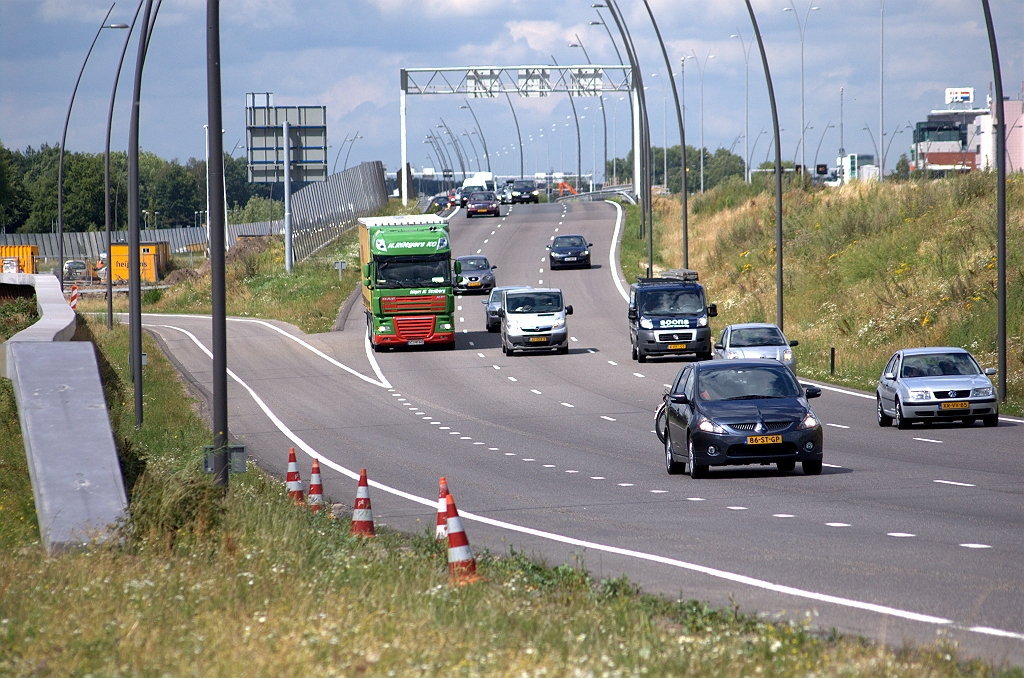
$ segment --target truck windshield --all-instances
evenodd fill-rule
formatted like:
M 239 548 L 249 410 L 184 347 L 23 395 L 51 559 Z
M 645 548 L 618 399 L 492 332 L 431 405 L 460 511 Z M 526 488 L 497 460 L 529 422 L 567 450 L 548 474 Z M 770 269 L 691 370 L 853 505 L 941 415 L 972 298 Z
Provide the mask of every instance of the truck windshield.
M 640 314 L 653 316 L 682 315 L 689 315 L 702 314 L 704 310 L 703 296 L 699 290 L 691 289 L 678 290 L 665 289 L 661 290 L 648 290 L 641 293 L 640 302 Z
M 445 253 L 430 255 L 415 255 L 384 257 L 375 257 L 377 267 L 376 284 L 378 288 L 410 288 L 437 285 L 447 286 L 451 284 L 450 271 L 450 255 Z
M 560 292 L 533 292 L 527 293 L 506 294 L 507 313 L 545 313 L 558 312 L 562 310 L 562 298 Z

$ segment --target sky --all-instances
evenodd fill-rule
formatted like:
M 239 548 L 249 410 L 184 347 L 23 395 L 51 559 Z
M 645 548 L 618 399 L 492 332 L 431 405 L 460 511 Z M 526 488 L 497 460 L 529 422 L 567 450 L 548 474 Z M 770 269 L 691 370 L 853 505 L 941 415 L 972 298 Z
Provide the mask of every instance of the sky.
M 586 63 L 581 50 L 568 45 L 580 40 L 594 63 L 619 63 L 612 45 L 589 0 L 481 2 L 477 0 L 366 0 L 357 3 L 316 0 L 221 0 L 225 151 L 245 154 L 245 93 L 273 92 L 276 105 L 326 105 L 331 164 L 341 168 L 351 147 L 349 164 L 380 159 L 391 172 L 400 165 L 399 76 L 400 68 Z M 879 128 L 880 0 L 817 0 L 808 15 L 808 0 L 754 0 L 778 100 L 784 159 L 799 158 L 801 45 L 796 18 L 806 19 L 804 45 L 805 159 L 833 164 L 840 142 L 840 88 L 844 89 L 843 144 L 848 152 L 874 154 Z M 712 151 L 722 146 L 744 156 L 745 76 L 749 72 L 749 145 L 752 166 L 767 160 L 772 117 L 756 42 L 745 67 L 743 40 L 751 39 L 751 26 L 743 0 L 650 0 L 668 49 L 679 86 L 679 58 L 689 55 L 684 76 L 687 143 L 699 146 L 702 116 L 704 145 Z M 909 124 L 944 106 L 945 87 L 975 87 L 977 106 L 984 106 L 993 73 L 981 3 L 973 0 L 889 0 L 884 9 L 884 110 L 889 169 L 910 145 Z M 88 46 L 111 4 L 102 0 L 0 0 L 0 140 L 8 149 L 59 143 L 68 101 Z M 169 159 L 205 156 L 205 0 L 163 0 L 147 58 L 141 104 L 141 147 Z M 540 98 L 512 98 L 523 134 L 527 171 L 574 171 L 576 143 L 568 98 L 563 94 Z M 75 101 L 66 144 L 70 151 L 102 152 L 112 79 L 127 30 L 103 30 L 90 58 Z M 662 56 L 642 2 L 619 0 L 636 46 L 645 81 L 653 145 L 678 145 L 678 132 Z M 423 138 L 443 119 L 456 135 L 467 133 L 475 126 L 460 96 L 408 96 L 409 158 L 414 168 L 439 165 Z M 992 0 L 1006 97 L 1019 99 L 1024 77 L 1024 0 Z M 472 99 L 496 173 L 519 173 L 517 134 L 508 102 L 503 99 Z M 597 98 L 577 99 L 584 173 L 602 165 L 604 132 Z M 608 154 L 623 157 L 630 148 L 628 103 L 614 94 L 606 98 Z M 125 149 L 136 45 L 132 40 L 122 75 L 113 130 L 113 148 Z M 478 136 L 462 137 L 472 171 L 487 166 Z M 120 0 L 108 21 L 130 23 L 137 0 Z M 341 143 L 359 133 L 354 145 Z

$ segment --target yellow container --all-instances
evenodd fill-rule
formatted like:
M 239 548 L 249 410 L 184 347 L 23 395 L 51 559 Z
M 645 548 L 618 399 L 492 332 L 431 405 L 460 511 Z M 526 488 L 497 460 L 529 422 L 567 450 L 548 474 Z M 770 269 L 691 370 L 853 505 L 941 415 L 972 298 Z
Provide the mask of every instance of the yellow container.
M 140 245 L 141 280 L 144 282 L 155 283 L 162 277 L 169 261 L 169 244 L 165 242 L 147 243 Z M 127 281 L 129 277 L 128 255 L 129 251 L 127 244 L 111 244 L 111 270 L 112 281 Z
M 20 268 L 22 273 L 36 273 L 36 260 L 38 256 L 38 246 L 32 245 L 0 245 L 0 260 L 9 257 L 17 257 L 20 262 Z

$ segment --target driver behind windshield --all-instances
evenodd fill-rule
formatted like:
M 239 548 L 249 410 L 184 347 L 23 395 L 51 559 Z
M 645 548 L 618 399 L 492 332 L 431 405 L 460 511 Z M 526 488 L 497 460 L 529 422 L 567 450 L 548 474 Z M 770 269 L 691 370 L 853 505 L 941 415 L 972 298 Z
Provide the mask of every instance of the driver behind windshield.
M 773 398 L 793 398 L 801 396 L 801 389 L 787 369 L 765 368 L 724 368 L 712 370 L 702 370 L 699 376 L 700 397 L 704 400 L 712 401 L 746 399 Z
M 562 307 L 561 295 L 556 293 L 536 293 L 532 294 L 507 295 L 507 313 L 548 313 L 561 311 Z
M 642 295 L 641 306 L 641 314 L 654 316 L 665 315 L 696 314 L 702 313 L 703 309 L 701 296 L 698 292 L 682 290 L 649 290 Z

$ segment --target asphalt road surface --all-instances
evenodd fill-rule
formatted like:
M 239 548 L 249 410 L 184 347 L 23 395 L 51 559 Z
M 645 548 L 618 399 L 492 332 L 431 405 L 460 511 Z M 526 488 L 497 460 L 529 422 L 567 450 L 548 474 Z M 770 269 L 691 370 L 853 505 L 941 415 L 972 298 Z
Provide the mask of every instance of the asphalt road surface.
M 577 559 L 598 577 L 627 575 L 649 592 L 728 606 L 733 599 L 742 609 L 889 642 L 956 641 L 967 654 L 1018 665 L 1024 663 L 1024 450 L 1022 421 L 1005 417 L 998 428 L 942 426 L 904 431 L 876 426 L 872 395 L 830 387 L 812 405 L 825 427 L 825 468 L 820 477 L 778 473 L 772 465 L 713 470 L 708 480 L 666 475 L 662 446 L 653 432 L 653 412 L 683 361 L 653 359 L 643 366 L 631 360 L 623 287 L 612 246 L 620 223 L 617 208 L 607 203 L 503 206 L 501 218 L 467 220 L 460 210 L 452 219 L 453 256 L 481 253 L 497 266 L 498 283 L 560 287 L 576 313 L 569 317 L 570 355 L 503 356 L 497 334 L 485 332 L 483 296 L 457 296 L 457 351 L 394 350 L 374 355 L 367 348 L 361 303 L 353 306 L 342 331 L 308 336 L 286 323 L 237 318 L 228 321 L 230 431 L 266 469 L 284 476 L 288 446 L 296 446 L 305 482 L 312 454 L 321 456 L 327 496 L 351 506 L 359 468 L 367 467 L 376 522 L 404 530 L 433 529 L 438 478 L 446 475 L 474 548 L 503 552 L 513 546 L 556 564 Z M 205 394 L 210 392 L 210 319 L 196 316 L 145 315 L 144 322 L 190 381 Z M 549 271 L 545 247 L 555 234 L 583 234 L 592 244 L 593 269 Z

